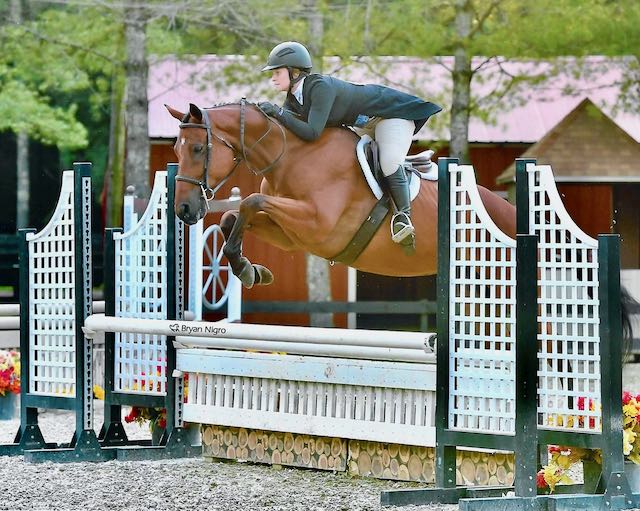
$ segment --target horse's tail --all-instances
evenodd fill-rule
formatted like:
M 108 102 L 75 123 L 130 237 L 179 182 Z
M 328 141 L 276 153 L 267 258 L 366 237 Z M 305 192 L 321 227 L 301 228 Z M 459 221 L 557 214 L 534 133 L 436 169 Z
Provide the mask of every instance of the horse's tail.
M 630 361 L 632 357 L 633 329 L 633 323 L 631 317 L 634 312 L 640 312 L 640 302 L 633 298 L 625 287 L 621 287 L 621 303 L 622 337 L 622 347 L 623 361 L 626 362 Z

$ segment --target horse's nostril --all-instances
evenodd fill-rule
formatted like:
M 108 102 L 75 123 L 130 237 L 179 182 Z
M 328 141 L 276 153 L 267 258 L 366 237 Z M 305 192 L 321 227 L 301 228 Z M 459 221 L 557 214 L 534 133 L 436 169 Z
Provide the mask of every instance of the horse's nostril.
M 179 217 L 184 218 L 189 215 L 190 211 L 190 208 L 188 203 L 182 203 L 179 208 Z

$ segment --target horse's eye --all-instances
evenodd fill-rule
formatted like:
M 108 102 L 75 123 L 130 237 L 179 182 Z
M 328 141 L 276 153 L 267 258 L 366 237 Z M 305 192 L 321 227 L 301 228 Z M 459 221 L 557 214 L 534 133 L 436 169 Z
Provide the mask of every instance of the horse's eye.
M 202 153 L 204 146 L 203 144 L 195 144 L 193 147 L 193 152 L 197 154 Z

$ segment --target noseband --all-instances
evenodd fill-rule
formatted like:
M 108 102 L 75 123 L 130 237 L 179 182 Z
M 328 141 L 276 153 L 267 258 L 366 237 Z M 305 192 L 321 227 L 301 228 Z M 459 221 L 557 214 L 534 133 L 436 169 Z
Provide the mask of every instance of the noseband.
M 264 175 L 275 167 L 286 151 L 286 134 L 283 127 L 274 121 L 258 107 L 259 111 L 263 113 L 269 122 L 267 131 L 247 150 L 245 143 L 245 118 L 246 98 L 242 98 L 240 102 L 240 152 L 225 139 L 219 135 L 213 132 L 207 109 L 203 109 L 203 124 L 197 123 L 183 122 L 178 126 L 182 128 L 192 128 L 205 129 L 207 138 L 203 172 L 200 180 L 186 176 L 176 175 L 175 180 L 189 183 L 199 187 L 209 210 L 209 202 L 214 199 L 216 192 L 222 187 L 235 171 L 243 160 L 248 169 L 257 175 Z M 281 129 L 283 141 L 283 148 L 274 161 L 262 169 L 255 169 L 250 166 L 248 158 L 248 152 L 252 151 L 270 132 L 274 123 Z M 208 168 L 213 155 L 213 141 L 214 137 L 233 151 L 235 164 L 223 179 L 213 188 L 208 183 Z M 187 113 L 185 120 L 189 117 Z

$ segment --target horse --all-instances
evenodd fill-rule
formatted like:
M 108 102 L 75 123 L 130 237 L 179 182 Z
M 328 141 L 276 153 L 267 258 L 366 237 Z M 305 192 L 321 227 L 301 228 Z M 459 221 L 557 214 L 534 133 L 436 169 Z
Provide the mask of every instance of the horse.
M 212 199 L 216 191 L 240 169 L 262 175 L 259 193 L 253 193 L 242 200 L 237 211 L 227 212 L 220 222 L 226 241 L 223 250 L 233 272 L 245 287 L 270 284 L 273 280 L 271 271 L 259 264 L 252 264 L 242 253 L 241 244 L 245 232 L 250 232 L 262 240 L 286 251 L 302 250 L 330 261 L 347 246 L 368 216 L 377 201 L 366 182 L 356 156 L 356 145 L 359 138 L 353 131 L 343 128 L 326 128 L 318 139 L 312 142 L 303 141 L 253 104 L 243 100 L 239 103 L 230 103 L 202 109 L 192 103 L 185 114 L 165 105 L 170 114 L 181 123 L 174 147 L 179 166 L 175 189 L 175 213 L 185 224 L 194 224 L 207 213 L 207 200 Z M 437 182 L 421 180 L 419 193 L 412 203 L 412 217 L 415 228 L 415 252 L 410 256 L 399 244 L 392 242 L 389 228 L 380 228 L 363 251 L 350 265 L 358 270 L 388 276 L 410 277 L 435 274 L 437 270 L 437 215 L 438 211 Z M 516 215 L 514 206 L 486 188 L 479 187 L 480 196 L 490 216 L 503 232 L 513 238 L 516 233 Z M 389 214 L 382 225 L 389 225 Z

